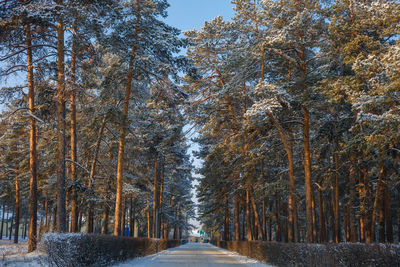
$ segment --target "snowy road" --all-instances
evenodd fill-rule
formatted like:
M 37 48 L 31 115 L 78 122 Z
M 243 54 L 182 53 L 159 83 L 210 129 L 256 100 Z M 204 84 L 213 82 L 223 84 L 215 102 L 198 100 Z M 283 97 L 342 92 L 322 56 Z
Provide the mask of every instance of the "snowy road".
M 226 267 L 231 266 L 271 267 L 271 265 L 264 264 L 259 262 L 226 250 L 218 248 L 210 244 L 196 243 L 191 243 L 184 245 L 158 253 L 158 254 L 142 258 L 128 261 L 121 264 L 115 265 L 115 267 L 121 267 L 136 266 L 147 267 L 160 266 L 165 267 L 180 266 L 195 267 L 218 266 Z

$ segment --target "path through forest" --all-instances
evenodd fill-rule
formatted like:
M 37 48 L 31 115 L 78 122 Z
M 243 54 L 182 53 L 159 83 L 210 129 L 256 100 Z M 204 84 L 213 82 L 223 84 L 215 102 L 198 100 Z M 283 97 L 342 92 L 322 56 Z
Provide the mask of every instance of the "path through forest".
M 164 267 L 173 266 L 203 267 L 214 266 L 237 266 L 266 267 L 273 267 L 270 265 L 264 264 L 254 260 L 236 254 L 223 249 L 218 248 L 210 244 L 198 243 L 188 243 L 188 244 L 164 251 L 154 255 L 138 259 L 131 260 L 115 266 L 116 267 L 123 267 L 134 266 L 147 267 L 160 266 Z

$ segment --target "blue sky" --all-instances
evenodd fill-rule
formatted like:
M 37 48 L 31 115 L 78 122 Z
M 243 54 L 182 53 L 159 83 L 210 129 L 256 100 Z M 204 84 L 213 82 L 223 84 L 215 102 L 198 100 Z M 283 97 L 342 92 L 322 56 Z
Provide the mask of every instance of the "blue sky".
M 182 30 L 182 31 L 194 29 L 199 29 L 203 26 L 205 21 L 211 20 L 217 16 L 222 15 L 226 19 L 230 19 L 234 14 L 233 5 L 230 0 L 169 0 L 170 6 L 168 10 L 168 17 L 166 21 L 169 25 L 173 26 Z

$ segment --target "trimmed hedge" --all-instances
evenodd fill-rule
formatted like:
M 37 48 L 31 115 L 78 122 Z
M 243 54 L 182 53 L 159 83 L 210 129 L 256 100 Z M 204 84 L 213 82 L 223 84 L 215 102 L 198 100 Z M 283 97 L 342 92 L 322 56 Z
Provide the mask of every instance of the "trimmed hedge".
M 109 235 L 85 234 L 45 234 L 41 246 L 48 255 L 49 266 L 106 266 L 112 263 L 126 260 L 130 258 L 141 257 L 157 253 L 168 248 L 176 247 L 180 245 L 180 240 L 151 239 L 147 238 L 137 238 L 113 236 Z
M 233 251 L 245 256 L 256 259 L 263 262 L 278 266 L 350 266 L 354 267 L 359 266 L 400 266 L 400 246 L 393 244 L 373 244 L 351 243 L 329 244 L 280 243 L 275 242 L 255 241 L 211 241 L 211 243 L 219 247 Z

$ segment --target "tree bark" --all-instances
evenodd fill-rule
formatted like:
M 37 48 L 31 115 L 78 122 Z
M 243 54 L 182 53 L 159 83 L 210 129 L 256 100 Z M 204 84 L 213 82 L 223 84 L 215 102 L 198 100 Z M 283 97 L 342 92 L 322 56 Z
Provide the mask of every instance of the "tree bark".
M 312 187 L 311 164 L 311 157 L 310 144 L 309 121 L 309 109 L 304 107 L 303 133 L 304 158 L 305 183 L 306 199 L 306 230 L 307 228 L 306 237 L 307 243 L 313 243 L 313 220 L 312 197 Z
M 240 239 L 240 220 L 239 216 L 240 200 L 240 196 L 238 192 L 238 184 L 236 174 L 235 175 L 235 191 L 236 189 L 235 197 L 235 201 L 234 206 L 235 204 L 234 211 L 234 219 L 235 237 L 235 241 L 239 241 Z M 244 217 L 244 214 L 243 215 Z
M 20 178 L 16 177 L 15 182 L 16 195 L 15 206 L 15 224 L 14 239 L 14 243 L 17 244 L 18 242 L 19 233 L 20 221 L 20 217 L 21 211 L 20 213 L 21 208 L 20 193 L 19 179 Z
M 158 234 L 158 203 L 159 199 L 158 192 L 159 184 L 158 186 L 159 170 L 158 161 L 157 156 L 154 163 L 154 175 L 153 194 L 153 236 L 154 238 L 158 238 L 159 237 Z
M 72 46 L 71 65 L 71 83 L 72 89 L 70 93 L 70 129 L 71 141 L 70 139 L 71 151 L 71 160 L 74 162 L 78 162 L 77 153 L 77 130 L 76 123 L 77 125 L 76 116 L 76 59 L 78 51 L 77 50 L 77 38 L 76 34 L 77 30 L 77 11 L 74 11 L 73 36 Z M 76 203 L 77 199 L 76 191 L 74 187 L 72 187 L 71 196 L 71 232 L 78 232 L 77 222 L 78 218 L 77 207 Z M 71 181 L 74 185 L 76 178 L 76 165 L 71 163 Z
M 2 203 L 2 217 L 1 224 L 0 235 L 0 239 L 4 238 L 3 237 L 4 220 L 4 219 L 6 204 L 5 206 L 5 201 L 3 198 Z
M 355 182 L 356 180 L 356 157 L 354 152 L 352 152 L 350 156 L 351 158 L 351 163 L 349 177 L 349 183 L 348 187 L 349 193 L 349 204 L 348 202 L 349 211 L 350 237 L 350 241 L 354 243 L 358 241 L 357 233 L 356 220 L 355 216 L 356 194 Z
M 98 156 L 103 135 L 106 122 L 107 118 L 107 114 L 105 114 L 102 121 L 100 129 L 99 128 L 98 136 L 91 166 L 89 178 L 88 185 L 90 192 L 94 194 L 94 179 L 96 171 L 96 165 L 98 160 Z M 93 202 L 89 200 L 88 205 L 87 227 L 87 233 L 92 233 L 93 231 Z
M 261 235 L 262 240 L 266 239 L 265 238 L 265 235 L 262 229 L 261 219 L 259 215 L 256 203 L 254 197 L 254 190 L 251 186 L 251 202 L 253 210 L 253 211 L 255 218 L 255 223 L 256 227 Z M 258 239 L 258 234 L 256 237 L 257 241 Z
M 159 214 L 158 219 L 158 231 L 160 237 L 162 233 L 161 228 L 162 222 L 162 218 L 163 210 L 162 212 L 163 204 L 163 199 L 164 185 L 165 169 L 165 165 L 164 158 L 161 163 L 161 168 L 160 183 L 159 198 L 158 205 L 159 209 L 158 214 Z
M 382 201 L 383 197 L 384 185 L 384 181 L 383 181 L 385 173 L 385 169 L 383 161 L 381 160 L 380 164 L 380 168 L 377 185 L 376 194 L 373 207 L 372 217 L 371 222 L 372 242 L 376 241 L 376 219 L 380 210 L 382 210 L 382 205 L 380 204 Z
M 66 232 L 66 211 L 65 207 L 66 203 L 65 188 L 65 164 L 66 146 L 65 131 L 66 127 L 65 118 L 65 92 L 64 47 L 64 25 L 62 16 L 60 16 L 57 22 L 57 232 L 62 233 Z M 63 0 L 58 0 L 56 4 L 63 5 Z
M 278 193 L 275 194 L 276 200 L 275 210 L 276 216 L 275 214 L 276 220 L 275 227 L 276 241 L 279 242 L 281 241 L 281 220 L 280 215 L 281 217 L 280 210 L 280 198 L 278 194 Z
M 294 173 L 293 154 L 293 147 L 292 143 L 289 139 L 285 131 L 272 114 L 266 114 L 271 120 L 277 129 L 280 135 L 281 140 L 284 146 L 285 150 L 287 154 L 288 162 L 289 187 L 289 191 L 290 191 L 288 203 L 289 209 L 289 224 L 288 231 L 289 241 L 297 243 L 298 241 L 298 237 L 297 214 L 297 209 L 295 191 Z
M 225 200 L 225 217 L 223 231 L 224 231 L 223 238 L 224 236 L 223 240 L 228 241 L 229 241 L 229 206 L 228 197 L 226 193 Z
M 16 207 L 15 205 L 13 208 L 12 218 L 11 216 L 11 222 L 9 236 L 9 240 L 11 240 L 12 236 L 12 232 L 14 224 L 15 213 Z
M 36 133 L 36 123 L 35 119 L 31 116 L 30 120 L 29 143 L 29 160 L 30 182 L 29 207 L 29 223 L 28 246 L 28 252 L 36 251 L 37 245 L 37 157 L 36 144 L 37 140 Z M 25 26 L 25 34 L 27 49 L 28 82 L 28 91 L 29 112 L 34 115 L 35 112 L 35 102 L 34 81 L 32 48 L 31 37 L 31 27 L 29 24 Z
M 104 235 L 108 234 L 108 230 L 109 214 L 109 209 L 107 204 L 104 205 L 102 220 L 102 229 L 101 233 Z
M 390 193 L 389 188 L 387 182 L 385 185 L 385 217 L 386 237 L 386 242 L 393 243 L 393 229 L 391 212 L 390 197 Z
M 123 177 L 124 155 L 125 140 L 126 130 L 126 126 L 129 108 L 129 102 L 131 93 L 133 74 L 133 66 L 136 47 L 132 46 L 130 54 L 128 69 L 126 89 L 125 94 L 123 114 L 122 116 L 121 123 L 119 142 L 118 158 L 117 169 L 117 188 L 115 205 L 114 224 L 114 235 L 119 236 L 121 233 L 120 225 L 121 219 L 122 191 Z M 137 10 L 137 22 L 139 25 L 140 19 L 140 0 L 136 0 Z M 135 27 L 135 36 L 137 36 L 138 31 L 138 27 Z

